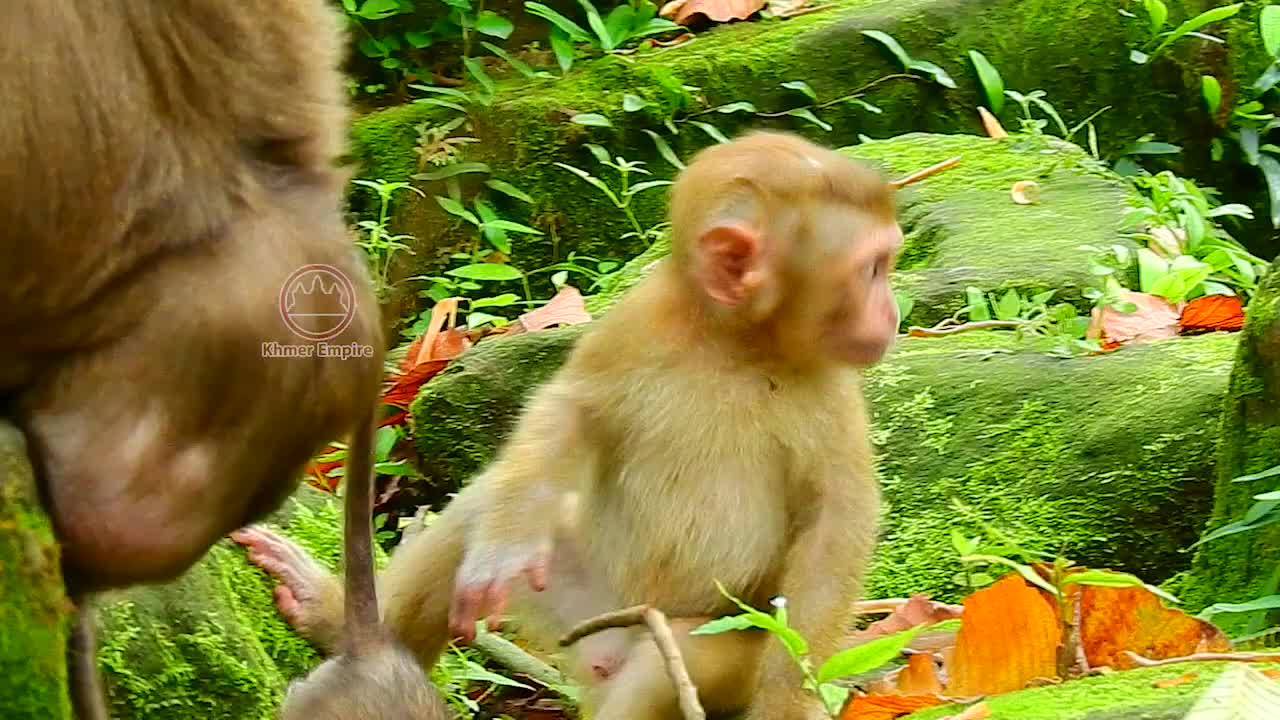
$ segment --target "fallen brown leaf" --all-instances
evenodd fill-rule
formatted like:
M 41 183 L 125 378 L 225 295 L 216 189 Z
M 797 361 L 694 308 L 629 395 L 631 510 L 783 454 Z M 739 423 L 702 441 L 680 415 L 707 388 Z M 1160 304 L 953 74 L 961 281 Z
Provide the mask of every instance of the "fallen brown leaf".
M 1030 585 L 1017 574 L 1009 574 L 990 586 L 974 593 L 964 600 L 962 622 L 953 654 L 945 669 L 948 677 L 946 694 L 950 696 L 970 696 L 989 695 L 1021 689 L 1035 677 L 1056 676 L 1056 654 L 1059 643 L 1059 628 L 1056 609 L 1046 595 Z
M 1153 660 L 1179 657 L 1199 652 L 1224 652 L 1231 649 L 1231 643 L 1216 626 L 1178 610 L 1164 607 L 1159 597 L 1142 587 L 1106 587 L 1090 585 L 1075 585 L 1071 591 L 1074 601 L 1080 604 L 1079 642 L 1090 667 L 1109 666 L 1118 669 L 1129 669 L 1137 666 L 1133 659 L 1125 655 L 1126 650 Z
M 507 334 L 516 334 L 541 330 L 556 325 L 571 325 L 591 322 L 591 315 L 586 311 L 583 298 L 576 288 L 566 285 L 561 288 L 554 297 L 541 307 L 523 314 L 512 324 L 517 326 L 510 329 Z
M 1237 331 L 1243 328 L 1245 316 L 1243 303 L 1238 296 L 1210 295 L 1193 299 L 1183 308 L 1180 320 L 1182 334 L 1202 332 L 1225 331 Z
M 927 653 L 916 653 L 908 656 L 908 663 L 896 673 L 895 681 L 899 693 L 906 696 L 929 695 L 939 695 L 942 691 L 942 686 L 937 673 L 937 667 L 931 655 Z
M 989 112 L 986 108 L 979 106 L 978 110 L 983 126 L 989 137 L 998 139 L 1007 138 L 1008 135 L 994 115 Z
M 840 713 L 839 720 L 892 720 L 924 708 L 945 704 L 944 699 L 934 696 L 862 695 L 851 697 Z
M 1122 302 L 1129 302 L 1137 306 L 1134 313 L 1122 313 L 1110 307 L 1094 308 L 1086 337 L 1112 343 L 1124 344 L 1147 342 L 1175 337 L 1179 333 L 1181 308 L 1171 304 L 1162 297 L 1145 293 L 1122 290 L 1118 299 Z
M 1151 684 L 1156 688 L 1166 688 L 1175 687 L 1193 682 L 1198 678 L 1198 673 L 1193 672 L 1189 672 L 1174 678 L 1169 678 L 1155 681 Z
M 1262 674 L 1269 678 L 1273 680 L 1280 680 L 1280 669 L 1269 668 L 1261 670 Z
M 674 0 L 663 6 L 659 13 L 663 17 L 682 25 L 688 25 L 697 21 L 699 16 L 717 23 L 746 19 L 760 10 L 765 6 L 767 0 Z
M 960 605 L 949 604 L 930 600 L 926 594 L 914 594 L 905 603 L 897 604 L 887 617 L 870 624 L 864 629 L 852 634 L 851 638 L 860 642 L 865 642 L 876 638 L 893 634 L 924 624 L 932 624 L 955 618 L 961 617 L 964 608 Z

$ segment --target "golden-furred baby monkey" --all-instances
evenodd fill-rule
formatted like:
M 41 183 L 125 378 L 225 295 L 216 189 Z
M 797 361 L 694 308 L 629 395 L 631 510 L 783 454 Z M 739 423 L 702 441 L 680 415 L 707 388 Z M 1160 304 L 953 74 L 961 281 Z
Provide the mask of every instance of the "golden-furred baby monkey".
M 383 338 L 364 259 L 352 242 L 341 211 L 348 172 L 338 168 L 348 122 L 347 95 L 340 66 L 345 51 L 339 11 L 329 0 L 5 0 L 0 3 L 0 221 L 0 404 L 25 433 L 44 503 L 59 539 L 67 591 L 78 606 L 97 591 L 176 578 L 230 531 L 270 513 L 295 488 L 308 460 L 329 441 L 345 435 L 376 406 L 382 375 Z M 89 615 L 81 609 L 69 649 L 72 702 L 81 720 L 105 719 Z
M 583 336 L 552 380 L 537 390 L 493 461 L 451 503 L 433 524 L 398 548 L 380 581 L 386 621 L 426 665 L 434 662 L 451 636 L 469 640 L 479 619 L 494 621 L 508 607 L 546 642 L 589 616 L 644 603 L 669 616 L 702 705 L 713 715 L 744 711 L 751 720 L 797 720 L 824 716 L 786 652 L 757 631 L 704 636 L 688 634 L 704 620 L 738 611 L 714 585 L 759 608 L 785 595 L 795 627 L 807 638 L 818 663 L 836 650 L 876 536 L 879 505 L 860 370 L 878 361 L 893 343 L 899 319 L 888 279 L 902 241 L 890 185 L 870 168 L 794 135 L 759 131 L 699 152 L 677 179 L 671 195 L 672 254 Z M 640 629 L 616 629 L 590 636 L 575 646 L 574 673 L 586 685 L 585 710 L 596 720 L 678 719 L 677 697 L 651 638 Z M 281 607 L 301 632 L 330 648 L 341 624 L 340 589 L 297 549 L 276 545 L 270 568 L 280 579 Z M 575 522 L 563 522 L 562 503 L 572 496 L 578 504 Z

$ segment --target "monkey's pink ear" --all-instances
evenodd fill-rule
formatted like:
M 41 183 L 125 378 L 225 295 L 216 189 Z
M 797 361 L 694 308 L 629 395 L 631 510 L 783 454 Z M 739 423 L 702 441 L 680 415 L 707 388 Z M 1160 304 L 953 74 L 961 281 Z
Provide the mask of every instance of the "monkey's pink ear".
M 694 269 L 695 277 L 706 294 L 717 302 L 732 306 L 741 305 L 762 283 L 762 241 L 758 233 L 743 223 L 728 223 L 714 225 L 698 238 L 695 254 Z

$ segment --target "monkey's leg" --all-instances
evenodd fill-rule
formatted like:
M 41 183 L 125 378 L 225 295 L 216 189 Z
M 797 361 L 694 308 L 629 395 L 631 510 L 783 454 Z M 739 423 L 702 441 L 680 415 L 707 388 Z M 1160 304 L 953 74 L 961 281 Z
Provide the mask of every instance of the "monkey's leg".
M 735 631 L 712 635 L 690 635 L 689 631 L 703 624 L 707 619 L 680 618 L 668 620 L 693 684 L 697 689 L 700 702 L 710 715 L 726 715 L 746 708 L 759 681 L 763 653 L 768 637 L 760 631 Z M 587 711 L 592 720 L 679 720 L 680 714 L 677 691 L 658 648 L 651 635 L 646 632 L 637 637 L 618 674 L 587 692 Z
M 68 640 L 67 663 L 70 697 L 75 717 L 79 720 L 110 720 L 105 705 L 105 696 L 101 685 L 96 655 L 96 635 L 93 609 L 82 600 L 77 605 L 76 617 Z

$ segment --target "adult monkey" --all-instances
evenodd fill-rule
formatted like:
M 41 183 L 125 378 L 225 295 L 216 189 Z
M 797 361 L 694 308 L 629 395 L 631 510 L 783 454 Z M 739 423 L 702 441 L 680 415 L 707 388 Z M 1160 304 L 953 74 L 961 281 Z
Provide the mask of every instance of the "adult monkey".
M 890 185 L 864 165 L 792 135 L 760 132 L 703 150 L 684 169 L 671 191 L 672 255 L 583 336 L 554 378 L 535 393 L 495 460 L 458 495 L 434 524 L 398 549 L 380 580 L 387 622 L 426 665 L 436 660 L 451 633 L 469 640 L 477 618 L 496 618 L 508 602 L 552 638 L 583 619 L 607 610 L 646 602 L 669 616 L 703 706 L 715 715 L 747 709 L 749 718 L 776 720 L 824 717 L 791 660 L 759 634 L 688 635 L 703 619 L 737 611 L 713 585 L 717 579 L 734 595 L 760 607 L 782 594 L 819 663 L 836 648 L 875 538 L 880 495 L 874 476 L 859 369 L 879 361 L 894 339 L 899 317 L 888 280 L 901 240 Z M 679 717 L 676 695 L 649 635 L 617 628 L 585 639 L 577 647 L 576 675 L 587 685 L 586 707 L 597 720 Z M 280 610 L 317 644 L 331 648 L 341 623 L 341 589 L 298 546 L 256 527 L 237 534 L 257 563 L 281 579 Z
M 26 434 L 45 503 L 60 541 L 68 592 L 79 606 L 94 591 L 174 578 L 199 559 L 218 538 L 274 509 L 293 490 L 307 460 L 327 442 L 368 419 L 379 389 L 383 347 L 376 303 L 340 212 L 346 174 L 335 169 L 349 119 L 341 64 L 343 39 L 335 9 L 323 0 L 8 0 L 0 4 L 0 220 L 0 253 L 5 271 L 0 297 L 0 398 Z M 73 705 L 82 719 L 106 717 L 97 686 L 91 620 L 81 611 L 70 650 Z M 272 357 L 269 349 L 300 348 L 293 357 Z M 300 333 L 285 324 L 284 308 Z M 317 313 L 336 313 L 336 324 Z

